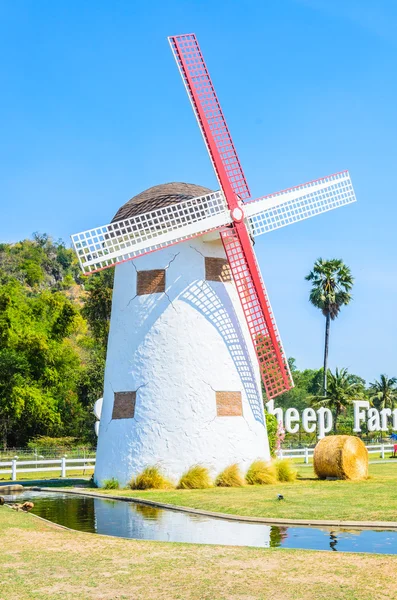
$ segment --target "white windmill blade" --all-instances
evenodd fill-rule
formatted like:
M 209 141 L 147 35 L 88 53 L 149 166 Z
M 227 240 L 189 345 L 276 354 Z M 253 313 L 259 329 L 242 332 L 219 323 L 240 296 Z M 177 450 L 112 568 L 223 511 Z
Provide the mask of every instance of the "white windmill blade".
M 72 235 L 71 238 L 82 269 L 84 273 L 92 273 L 138 256 L 182 241 L 230 223 L 231 217 L 222 191 L 216 191 L 209 194 L 167 206 L 120 221 L 115 222 Z
M 347 170 L 292 188 L 249 202 L 244 205 L 245 214 L 249 221 L 251 232 L 255 237 L 268 232 L 340 207 L 356 201 L 351 179 Z

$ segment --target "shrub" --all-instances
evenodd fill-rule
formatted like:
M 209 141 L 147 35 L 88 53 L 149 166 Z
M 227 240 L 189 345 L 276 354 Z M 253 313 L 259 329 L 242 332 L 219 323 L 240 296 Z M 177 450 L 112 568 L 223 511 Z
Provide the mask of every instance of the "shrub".
M 144 469 L 135 479 L 132 479 L 129 485 L 131 489 L 141 490 L 150 489 L 164 489 L 168 488 L 173 487 L 171 482 L 165 478 L 158 466 L 149 466 Z
M 209 474 L 208 469 L 199 465 L 195 465 L 183 474 L 181 478 L 177 487 L 179 489 L 200 489 L 207 488 L 211 487 L 211 482 Z
M 276 445 L 277 439 L 277 432 L 278 424 L 276 416 L 265 411 L 266 425 L 268 437 L 269 445 L 271 456 L 275 456 Z
M 296 480 L 297 476 L 297 471 L 293 467 L 292 463 L 287 459 L 277 459 L 275 462 L 276 471 L 278 480 L 284 482 L 291 482 Z
M 244 485 L 244 482 L 239 469 L 238 464 L 232 464 L 224 469 L 217 477 L 215 481 L 215 486 L 224 487 L 240 487 Z
M 119 481 L 113 478 L 112 479 L 104 480 L 103 483 L 102 487 L 105 489 L 111 490 L 114 489 L 119 489 Z
M 27 443 L 27 447 L 31 450 L 44 451 L 57 451 L 62 452 L 66 450 L 70 450 L 77 446 L 77 438 L 69 436 L 64 437 L 36 436 Z
M 266 463 L 265 461 L 261 460 L 257 460 L 252 463 L 247 472 L 245 477 L 248 484 L 254 485 L 273 484 L 277 482 L 277 473 L 276 469 L 275 464 L 270 462 Z

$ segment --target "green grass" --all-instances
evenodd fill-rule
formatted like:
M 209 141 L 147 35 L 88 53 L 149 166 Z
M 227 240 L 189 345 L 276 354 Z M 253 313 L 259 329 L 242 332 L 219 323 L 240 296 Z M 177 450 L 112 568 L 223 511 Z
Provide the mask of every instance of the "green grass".
M 314 479 L 314 474 L 311 468 L 300 469 L 300 475 L 305 478 L 292 483 L 279 482 L 273 485 L 257 486 L 246 486 L 242 488 L 224 488 L 218 487 L 200 490 L 135 491 L 123 490 L 115 492 L 117 494 L 153 500 L 165 503 L 230 514 L 263 517 L 287 518 L 397 521 L 397 464 L 370 464 L 370 479 L 362 482 L 336 481 L 321 481 Z M 281 503 L 276 498 L 280 492 L 286 499 Z
M 62 530 L 37 519 L 31 514 L 17 513 L 5 507 L 0 507 L 0 600 L 248 600 L 368 600 L 383 600 L 397 598 L 396 557 L 343 553 L 178 544 L 129 540 Z
M 120 488 L 118 480 L 112 478 L 103 481 L 103 485 L 104 489 L 109 490 L 115 490 Z

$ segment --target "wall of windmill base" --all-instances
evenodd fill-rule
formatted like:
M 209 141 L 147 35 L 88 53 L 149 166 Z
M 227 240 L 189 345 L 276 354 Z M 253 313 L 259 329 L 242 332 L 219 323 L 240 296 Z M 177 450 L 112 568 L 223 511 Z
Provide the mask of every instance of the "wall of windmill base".
M 269 448 L 264 420 L 259 371 L 254 350 L 234 284 L 205 280 L 205 256 L 225 257 L 223 247 L 218 235 L 215 240 L 200 238 L 116 266 L 110 331 L 105 376 L 104 399 L 99 432 L 95 479 L 98 484 L 113 477 L 123 486 L 147 466 L 157 464 L 176 483 L 184 471 L 196 463 L 209 468 L 213 476 L 232 463 L 238 462 L 244 472 L 256 458 L 269 459 Z M 137 295 L 137 271 L 166 269 L 165 293 Z M 217 416 L 216 392 L 241 392 L 242 416 Z M 112 419 L 115 392 L 136 391 L 134 418 Z

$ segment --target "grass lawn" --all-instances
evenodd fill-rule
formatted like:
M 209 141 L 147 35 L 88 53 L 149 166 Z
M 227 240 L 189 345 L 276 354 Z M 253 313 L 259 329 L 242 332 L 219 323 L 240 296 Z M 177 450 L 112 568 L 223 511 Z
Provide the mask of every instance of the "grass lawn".
M 303 551 L 177 544 L 126 540 L 62 530 L 38 520 L 32 514 L 16 513 L 5 507 L 0 507 L 0 600 L 177 600 L 326 600 L 384 600 L 397 597 L 397 557 Z
M 312 519 L 327 519 L 385 521 L 397 521 L 397 464 L 370 464 L 370 479 L 362 482 L 338 481 L 320 481 L 315 479 L 312 469 L 306 467 L 299 470 L 302 478 L 293 483 L 279 483 L 275 485 L 251 486 L 240 488 L 213 488 L 202 490 L 155 490 L 147 491 L 125 490 L 101 490 L 101 492 L 113 495 L 117 494 L 206 510 L 231 514 L 251 516 Z M 276 497 L 280 492 L 286 500 L 279 502 Z

